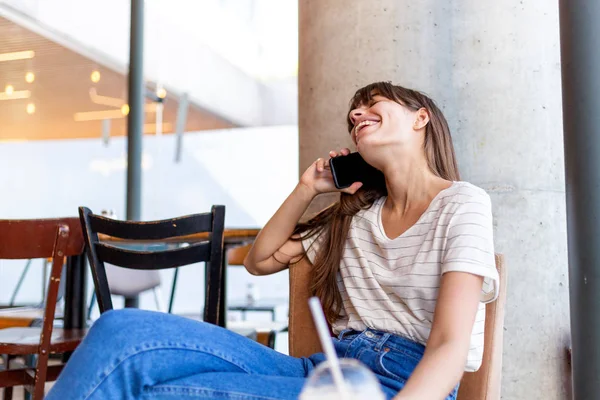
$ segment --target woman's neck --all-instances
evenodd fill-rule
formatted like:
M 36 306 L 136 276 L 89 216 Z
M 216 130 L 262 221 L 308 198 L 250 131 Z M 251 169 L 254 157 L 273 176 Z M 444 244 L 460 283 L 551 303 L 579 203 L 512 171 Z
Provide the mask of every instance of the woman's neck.
M 440 191 L 449 187 L 452 183 L 433 174 L 425 161 L 421 162 L 417 160 L 404 159 L 391 165 L 383 171 L 386 178 L 386 185 L 388 193 L 388 198 L 386 204 L 391 213 L 400 217 L 413 210 L 421 210 L 428 207 L 432 200 Z

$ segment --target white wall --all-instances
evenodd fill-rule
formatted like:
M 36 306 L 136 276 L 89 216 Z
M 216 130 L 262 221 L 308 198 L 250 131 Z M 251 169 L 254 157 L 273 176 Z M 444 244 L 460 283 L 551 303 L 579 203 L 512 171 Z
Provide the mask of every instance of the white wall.
M 298 124 L 298 107 L 297 109 L 298 88 L 297 77 L 278 80 L 268 82 L 263 85 L 262 96 L 262 108 L 264 125 Z M 287 99 L 292 98 L 296 99 L 293 107 L 291 107 L 292 103 L 288 101 L 282 101 L 282 98 Z
M 293 126 L 266 127 L 185 133 L 181 164 L 174 163 L 175 137 L 171 135 L 161 137 L 145 136 L 143 154 L 144 160 L 142 214 L 144 219 L 158 219 L 208 211 L 213 204 L 224 204 L 226 208 L 226 227 L 262 227 L 297 183 L 298 173 L 297 127 Z M 125 216 L 126 158 L 125 138 L 116 138 L 104 147 L 100 139 L 6 143 L 0 143 L 0 218 L 33 218 L 77 215 L 77 207 L 84 205 L 99 213 L 103 209 L 114 209 L 119 217 Z M 263 297 L 288 297 L 288 277 L 286 272 L 266 277 L 253 277 L 242 268 L 230 267 L 229 272 L 228 298 L 234 299 L 244 298 L 247 282 L 255 282 Z M 175 312 L 199 312 L 203 303 L 203 267 L 189 266 L 181 269 Z M 24 262 L 0 260 L 0 303 L 7 303 L 24 266 Z M 35 302 L 41 300 L 41 261 L 29 273 L 17 300 L 21 302 Z M 170 291 L 172 271 L 163 271 L 163 292 L 166 298 Z M 154 305 L 152 294 L 142 296 L 141 307 L 153 309 Z

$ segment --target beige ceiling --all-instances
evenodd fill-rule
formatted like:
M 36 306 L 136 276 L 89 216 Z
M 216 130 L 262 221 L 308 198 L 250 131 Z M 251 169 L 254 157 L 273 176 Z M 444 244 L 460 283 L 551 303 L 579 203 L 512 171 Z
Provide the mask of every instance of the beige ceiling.
M 90 91 L 93 87 L 98 95 L 121 99 L 126 99 L 127 89 L 127 77 L 103 66 L 20 26 L 0 16 L 0 54 L 32 50 L 35 54 L 32 59 L 9 61 L 0 61 L 0 99 L 6 97 L 5 90 L 6 85 L 12 85 L 16 93 L 26 90 L 30 91 L 30 98 L 24 99 L 0 100 L 0 140 L 37 140 L 87 138 L 102 137 L 102 120 L 80 122 L 75 120 L 75 113 L 95 111 L 110 111 L 120 117 L 111 120 L 111 136 L 123 136 L 126 132 L 127 119 L 118 113 L 119 107 L 96 104 L 91 100 Z M 217 129 L 232 127 L 232 124 L 192 104 L 188 109 L 186 131 Z M 175 128 L 178 103 L 178 97 L 168 94 L 164 104 L 163 123 L 164 133 L 172 133 Z M 155 133 L 155 114 L 147 111 L 145 133 Z M 90 77 L 94 70 L 100 71 L 101 80 L 97 83 L 93 83 Z M 25 77 L 27 72 L 32 72 L 36 75 L 33 83 L 27 83 Z M 27 105 L 31 103 L 35 104 L 35 113 L 27 114 Z

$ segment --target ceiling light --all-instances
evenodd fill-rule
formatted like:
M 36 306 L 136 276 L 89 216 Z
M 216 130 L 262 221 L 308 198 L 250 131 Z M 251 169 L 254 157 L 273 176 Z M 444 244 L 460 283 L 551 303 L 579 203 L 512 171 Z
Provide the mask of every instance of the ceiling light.
M 35 113 L 36 109 L 35 104 L 33 103 L 28 103 L 26 109 L 27 113 L 31 115 L 31 114 Z
M 122 99 L 113 97 L 98 95 L 96 88 L 92 87 L 89 92 L 90 98 L 91 101 L 96 104 L 119 108 L 126 102 Z
M 0 62 L 7 61 L 13 61 L 17 60 L 30 59 L 34 57 L 36 52 L 32 51 L 22 51 L 18 52 L 0 53 Z
M 160 87 L 156 92 L 157 97 L 164 99 L 166 97 L 167 93 L 167 92 L 164 88 Z
M 74 114 L 74 120 L 78 122 L 87 121 L 101 120 L 108 119 L 118 119 L 123 118 L 123 114 L 122 114 L 121 110 L 106 110 L 102 111 L 96 111 L 78 112 Z
M 93 83 L 97 83 L 100 81 L 101 77 L 100 72 L 96 70 L 94 70 L 91 74 L 90 78 Z
M 32 72 L 27 72 L 25 76 L 25 79 L 27 83 L 33 83 L 35 79 L 35 74 Z
M 28 90 L 22 90 L 20 91 L 15 91 L 10 95 L 4 92 L 0 92 L 0 101 L 5 100 L 9 100 L 26 99 L 30 97 L 32 93 Z
M 9 96 L 11 96 L 14 92 L 14 88 L 13 86 L 9 84 L 10 85 L 6 85 L 5 90 L 5 94 Z

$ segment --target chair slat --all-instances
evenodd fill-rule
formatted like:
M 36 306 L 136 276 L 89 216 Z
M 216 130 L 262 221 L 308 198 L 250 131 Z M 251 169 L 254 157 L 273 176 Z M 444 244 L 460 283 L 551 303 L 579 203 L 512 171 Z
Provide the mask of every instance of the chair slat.
M 89 216 L 91 229 L 96 233 L 123 239 L 140 240 L 159 240 L 174 237 L 190 235 L 195 233 L 208 232 L 212 232 L 212 213 L 205 213 L 186 216 L 165 220 L 144 222 L 126 221 L 117 220 L 93 214 Z
M 97 243 L 96 248 L 98 257 L 101 261 L 122 267 L 141 270 L 154 270 L 171 268 L 201 262 L 205 262 L 210 260 L 210 242 L 201 242 L 183 248 L 160 251 L 141 251 L 124 249 L 103 243 Z
M 4 388 L 16 386 L 33 383 L 33 381 L 26 372 L 26 369 L 19 369 L 15 370 L 10 370 L 0 371 L 0 388 Z
M 81 226 L 80 222 L 78 218 L 54 218 L 52 219 L 22 220 L 0 220 L 0 259 L 24 259 L 49 258 L 53 256 L 55 240 L 57 233 L 57 227 L 60 225 L 66 225 L 69 229 L 69 238 L 64 251 L 64 256 L 69 256 L 81 254 L 84 248 L 84 243 Z

